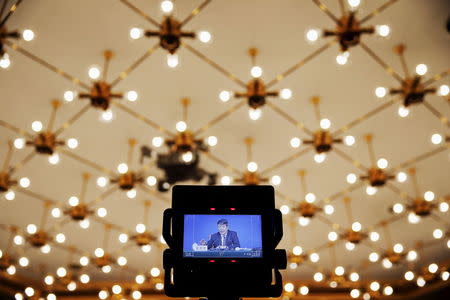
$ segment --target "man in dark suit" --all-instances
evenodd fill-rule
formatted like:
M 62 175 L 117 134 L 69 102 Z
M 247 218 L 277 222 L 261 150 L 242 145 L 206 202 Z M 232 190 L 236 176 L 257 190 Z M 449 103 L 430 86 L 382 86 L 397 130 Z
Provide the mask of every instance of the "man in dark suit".
M 221 219 L 217 221 L 218 232 L 211 235 L 207 243 L 207 249 L 221 249 L 234 250 L 240 247 L 239 239 L 237 235 L 237 232 L 229 230 L 228 220 L 224 219 Z

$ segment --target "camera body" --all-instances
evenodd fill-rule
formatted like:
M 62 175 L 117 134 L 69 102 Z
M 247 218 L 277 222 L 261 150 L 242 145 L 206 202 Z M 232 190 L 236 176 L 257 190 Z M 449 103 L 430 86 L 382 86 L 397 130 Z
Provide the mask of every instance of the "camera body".
M 286 268 L 286 251 L 275 249 L 283 235 L 281 212 L 275 208 L 274 191 L 273 186 L 173 186 L 172 199 L 172 208 L 165 210 L 163 222 L 163 236 L 169 247 L 164 251 L 163 264 L 165 271 L 165 294 L 174 297 L 206 297 L 210 299 L 229 299 L 243 297 L 279 297 L 282 291 L 282 279 L 279 270 Z M 223 227 L 228 230 L 223 232 Z

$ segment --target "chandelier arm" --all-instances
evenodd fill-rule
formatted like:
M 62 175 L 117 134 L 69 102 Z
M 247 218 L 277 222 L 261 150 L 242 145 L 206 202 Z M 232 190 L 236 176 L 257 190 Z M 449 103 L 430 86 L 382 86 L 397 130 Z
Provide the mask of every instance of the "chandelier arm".
M 366 172 L 370 169 L 363 165 L 359 161 L 355 160 L 348 155 L 344 152 L 337 148 L 335 148 L 333 149 L 336 154 L 341 157 L 345 160 L 349 162 L 354 166 L 363 171 Z
M 298 203 L 292 198 L 279 191 L 278 189 L 275 189 L 275 195 L 281 198 L 286 202 L 284 203 L 289 203 L 294 206 Z
M 182 27 L 187 23 L 194 17 L 202 11 L 212 0 L 206 0 L 202 3 L 196 8 L 180 23 L 180 27 Z
M 85 89 L 86 90 L 90 90 L 90 89 L 89 85 L 81 81 L 77 78 L 67 73 L 46 61 L 36 56 L 35 55 L 16 44 L 9 41 L 10 40 L 5 40 L 4 43 L 10 47 L 12 49 L 20 53 L 41 65 L 54 72 L 71 81 L 75 84 Z
M 443 224 L 447 229 L 450 228 L 450 223 L 448 222 L 443 218 L 436 214 L 432 212 L 431 212 L 430 216 L 437 222 Z
M 440 73 L 435 75 L 431 78 L 424 82 L 423 81 L 423 86 L 426 87 L 435 82 L 444 78 L 450 74 L 450 69 L 448 69 Z
M 266 104 L 271 108 L 277 113 L 287 120 L 289 122 L 299 129 L 303 131 L 309 135 L 312 136 L 314 135 L 313 131 L 305 127 L 305 125 L 303 123 L 296 120 L 287 113 L 284 111 L 277 105 L 270 101 L 266 101 Z
M 127 243 L 123 245 L 123 246 L 116 250 L 112 252 L 111 253 L 112 256 L 115 257 L 121 253 L 122 253 L 126 250 L 133 247 L 134 245 L 131 243 Z M 138 273 L 137 271 L 136 273 Z
M 223 167 L 227 169 L 233 173 L 239 176 L 241 176 L 244 174 L 236 168 L 232 166 L 232 165 L 217 157 L 209 152 L 204 152 L 204 155 L 210 159 Z
M 9 175 L 11 175 L 16 172 L 32 159 L 36 154 L 36 151 L 32 150 L 26 157 L 19 162 L 13 166 L 9 168 Z
M 62 244 L 56 243 L 52 243 L 52 247 L 53 246 L 62 250 L 66 251 L 70 253 L 70 252 L 74 252 L 80 255 L 84 255 L 87 252 L 80 249 L 73 245 Z
M 4 171 L 5 172 L 9 171 L 8 170 L 8 166 L 10 163 L 12 157 L 13 151 L 13 147 L 12 142 L 10 139 L 8 142 L 8 147 L 6 156 L 4 160 L 2 168 L 1 167 L 0 172 Z
M 33 138 L 33 134 L 30 133 L 25 130 L 19 128 L 7 122 L 0 119 L 0 126 L 2 126 L 15 132 L 20 135 L 31 139 Z
M 335 224 L 330 220 L 322 215 L 318 214 L 314 216 L 316 217 L 314 218 L 316 218 L 325 224 L 330 226 L 331 227 Z
M 15 190 L 27 195 L 31 197 L 39 200 L 45 203 L 49 203 L 53 204 L 53 205 L 57 203 L 58 201 L 52 199 L 45 196 L 29 190 L 24 189 L 20 187 L 15 187 Z
M 149 170 L 151 167 L 155 166 L 156 161 L 154 160 L 152 161 L 151 161 L 141 167 L 140 172 L 140 173 L 144 173 L 144 172 Z
M 386 185 L 387 189 L 388 188 L 395 193 L 401 197 L 399 198 L 405 199 L 405 198 L 410 201 L 414 201 L 414 198 L 410 196 L 405 192 L 402 191 L 397 187 L 391 183 L 387 182 Z
M 327 199 L 327 203 L 331 203 L 331 201 L 333 201 L 344 196 L 349 193 L 363 186 L 365 182 L 361 181 L 360 182 L 349 187 L 341 191 L 337 192 L 333 194 L 332 195 L 320 200 L 317 204 L 318 206 L 322 206 L 323 202 Z
M 448 119 L 448 118 L 443 115 L 434 107 L 429 103 L 425 101 L 423 101 L 424 106 L 435 116 L 444 124 L 448 127 L 450 128 L 450 123 Z
M 126 0 L 120 0 L 122 3 L 128 7 L 137 14 L 141 16 L 156 27 L 160 28 L 160 24 L 159 23 L 144 12 Z
M 193 134 L 194 138 L 195 137 L 204 132 L 211 127 L 223 120 L 227 117 L 232 113 L 234 112 L 244 105 L 246 103 L 243 101 L 238 101 L 240 102 L 230 108 L 224 112 L 220 114 L 195 131 Z
M 111 82 L 110 87 L 112 88 L 115 86 L 124 79 L 140 65 L 149 57 L 153 54 L 155 50 L 157 50 L 160 46 L 161 45 L 157 44 L 150 48 L 140 57 L 125 70 L 126 71 L 121 72 L 119 76 Z
M 3 0 L 2 7 L 1 5 L 0 12 L 0 19 L 3 14 L 6 8 L 8 0 L 7 2 L 7 0 Z
M 432 156 L 448 149 L 448 145 L 443 145 L 439 147 L 430 151 L 428 151 L 424 153 L 410 159 L 394 167 L 389 170 L 390 173 L 393 173 L 401 169 L 408 167 Z
M 300 68 L 308 62 L 323 52 L 331 46 L 337 42 L 334 38 L 319 48 L 315 50 L 307 56 L 294 65 L 278 75 L 276 77 L 266 84 L 266 88 L 268 89 L 272 87 L 274 85 Z
M 389 7 L 399 0 L 389 0 L 379 7 L 361 19 L 360 22 L 361 25 L 372 18 L 373 17 L 377 15 L 381 12 Z
M 85 205 L 89 207 L 94 206 L 103 201 L 110 195 L 114 192 L 118 190 L 118 187 L 116 186 L 112 186 L 97 197 L 93 200 L 89 202 L 85 203 L 87 204 Z
M 263 175 L 273 171 L 288 163 L 289 163 L 306 153 L 307 153 L 312 150 L 312 147 L 307 147 L 303 149 L 278 162 L 271 166 L 261 171 L 261 176 L 263 176 Z
M 140 184 L 137 186 L 143 190 L 143 191 L 148 193 L 149 194 L 154 196 L 164 203 L 165 204 L 170 203 L 170 200 L 162 195 L 156 191 L 149 188 L 142 184 Z
M 347 12 L 346 9 L 344 2 L 344 0 L 338 0 L 339 4 L 340 11 L 342 15 L 346 15 Z
M 52 235 L 52 233 L 53 233 L 59 229 L 63 226 L 71 221 L 70 218 L 66 217 L 68 218 L 64 218 L 60 221 L 52 225 L 47 231 L 48 233 Z
M 366 240 L 362 240 L 360 244 L 361 245 L 365 246 L 371 250 L 373 250 L 377 252 L 381 253 L 385 252 L 385 249 L 381 247 L 377 246 L 372 242 L 370 242 Z
M 88 104 L 87 104 L 79 111 L 70 118 L 67 122 L 63 123 L 63 125 L 54 132 L 55 137 L 62 133 L 65 130 L 74 124 L 74 122 L 78 120 L 89 108 L 92 105 Z
M 116 101 L 111 101 L 112 104 L 116 106 L 123 111 L 131 115 L 137 119 L 141 120 L 155 129 L 174 138 L 176 134 L 161 126 L 139 113 L 134 111 L 121 103 Z
M 396 99 L 392 99 L 387 102 L 381 105 L 366 113 L 360 117 L 355 119 L 347 124 L 338 129 L 334 132 L 332 134 L 333 137 L 338 137 L 345 132 L 361 123 L 362 122 L 379 113 L 390 107 L 390 106 L 396 102 Z
M 103 173 L 105 173 L 111 176 L 114 176 L 114 172 L 113 171 L 101 166 L 98 164 L 82 157 L 72 152 L 65 149 L 60 149 L 60 153 L 64 154 L 78 161 L 95 169 Z
M 387 73 L 389 74 L 395 79 L 401 83 L 403 83 L 403 78 L 390 66 L 386 63 L 368 47 L 365 43 L 361 42 L 360 41 L 360 45 L 362 48 L 364 50 L 380 65 L 384 68 Z
M 226 76 L 231 80 L 238 84 L 242 87 L 247 88 L 247 87 L 246 83 L 239 79 L 233 74 L 228 71 L 221 66 L 216 63 L 194 48 L 192 47 L 188 44 L 182 41 L 181 40 L 181 45 L 187 49 L 192 53 L 201 59 L 220 72 Z
M 328 7 L 319 0 L 312 0 L 314 4 L 316 4 L 320 9 L 322 11 L 336 23 L 339 24 L 340 22 L 336 15 L 331 12 Z
M 9 11 L 5 17 L 0 23 L 0 28 L 4 26 L 4 25 L 11 16 L 13 15 L 17 8 L 23 0 L 19 0 L 14 4 L 12 5 Z M 5 2 L 2 8 L 2 10 L 1 12 L 2 14 L 4 10 L 5 5 L 6 7 L 7 0 L 5 0 Z M 1 18 L 1 14 L 0 15 Z

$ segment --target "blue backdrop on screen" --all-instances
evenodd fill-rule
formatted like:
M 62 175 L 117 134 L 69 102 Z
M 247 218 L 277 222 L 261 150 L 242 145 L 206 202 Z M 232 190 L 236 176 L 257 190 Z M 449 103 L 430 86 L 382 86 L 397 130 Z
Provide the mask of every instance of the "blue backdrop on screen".
M 184 224 L 184 251 L 192 251 L 192 243 L 199 243 L 202 239 L 208 241 L 210 235 L 218 232 L 217 221 L 221 219 L 228 219 L 229 230 L 237 232 L 241 248 L 262 248 L 261 225 L 261 217 L 258 215 L 185 215 Z

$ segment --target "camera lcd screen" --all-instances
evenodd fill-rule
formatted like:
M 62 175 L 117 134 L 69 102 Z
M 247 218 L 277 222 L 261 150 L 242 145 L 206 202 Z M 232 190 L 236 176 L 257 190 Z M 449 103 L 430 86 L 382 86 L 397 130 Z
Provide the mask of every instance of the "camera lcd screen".
M 194 215 L 184 215 L 183 257 L 204 258 L 262 258 L 262 252 L 261 215 L 225 215 L 198 214 Z

